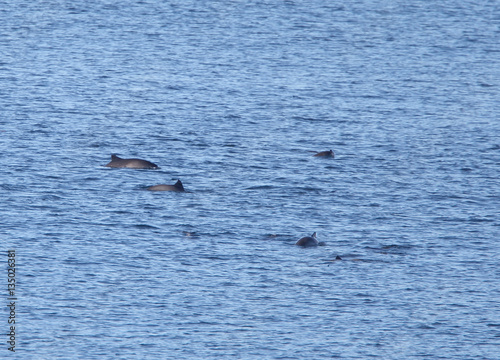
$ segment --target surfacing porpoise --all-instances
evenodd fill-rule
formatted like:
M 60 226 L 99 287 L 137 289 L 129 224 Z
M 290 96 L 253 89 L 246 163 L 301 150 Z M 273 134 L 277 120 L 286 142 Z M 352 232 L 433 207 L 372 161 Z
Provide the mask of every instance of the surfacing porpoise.
M 155 164 L 146 160 L 138 159 L 137 158 L 125 159 L 119 157 L 113 154 L 109 163 L 105 165 L 107 167 L 116 168 L 120 168 L 143 169 L 159 169 L 159 167 Z
M 317 157 L 334 158 L 334 152 L 330 149 L 329 151 L 325 151 L 319 152 L 312 156 Z
M 148 187 L 147 190 L 154 191 L 168 191 L 183 192 L 185 191 L 183 186 L 180 180 L 178 180 L 174 185 L 170 185 L 162 184 L 157 185 Z
M 316 232 L 315 232 L 309 237 L 304 237 L 298 240 L 295 245 L 302 246 L 302 247 L 306 247 L 323 246 L 327 244 L 324 242 L 318 242 L 316 234 Z

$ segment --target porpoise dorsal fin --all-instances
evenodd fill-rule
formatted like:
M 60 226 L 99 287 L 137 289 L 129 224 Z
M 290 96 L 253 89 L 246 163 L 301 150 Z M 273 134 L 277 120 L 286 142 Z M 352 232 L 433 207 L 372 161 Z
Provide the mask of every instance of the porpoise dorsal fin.
M 317 232 L 314 232 L 311 237 L 315 239 L 317 238 L 316 233 Z
M 183 186 L 180 180 L 178 180 L 174 185 L 175 187 L 179 189 L 184 190 Z
M 118 155 L 113 154 L 111 156 L 111 160 L 114 161 L 122 159 L 117 156 Z

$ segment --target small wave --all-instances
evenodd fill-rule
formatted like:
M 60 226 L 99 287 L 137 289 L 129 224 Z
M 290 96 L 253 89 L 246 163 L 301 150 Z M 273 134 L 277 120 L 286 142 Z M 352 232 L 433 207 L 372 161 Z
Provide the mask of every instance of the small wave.
M 267 190 L 275 188 L 275 186 L 271 185 L 259 185 L 255 186 L 252 186 L 244 189 L 247 190 Z
M 133 225 L 133 227 L 140 229 L 159 229 L 158 227 L 147 224 L 135 224 L 137 225 Z

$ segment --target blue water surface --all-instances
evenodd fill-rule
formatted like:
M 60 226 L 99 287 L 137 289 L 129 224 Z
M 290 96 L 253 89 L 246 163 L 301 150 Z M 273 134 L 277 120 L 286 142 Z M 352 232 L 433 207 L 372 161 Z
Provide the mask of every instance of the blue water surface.
M 7 284 L 7 249 L 16 250 L 16 352 L 8 351 L 7 335 L 3 335 L 0 358 L 31 359 L 497 359 L 500 342 L 500 179 L 500 3 L 493 1 L 383 1 L 155 1 L 5 1 L 0 4 L 0 159 L 2 280 Z M 109 169 L 110 154 L 147 159 L 162 167 L 158 170 Z M 177 181 L 182 180 L 186 193 L 146 192 L 146 186 Z M 294 246 L 297 239 L 315 233 L 327 246 L 307 249 Z M 2 306 L 1 333 L 8 333 L 8 307 Z M 335 159 L 312 157 L 315 151 L 334 150 Z

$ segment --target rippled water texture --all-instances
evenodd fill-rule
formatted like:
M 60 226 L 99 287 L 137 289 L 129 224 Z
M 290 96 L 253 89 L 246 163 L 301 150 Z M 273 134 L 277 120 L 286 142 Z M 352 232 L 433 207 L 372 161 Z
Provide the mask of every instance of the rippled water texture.
M 7 283 L 7 249 L 16 249 L 17 334 L 15 354 L 7 350 L 7 335 L 2 335 L 0 358 L 51 359 L 497 359 L 500 342 L 499 240 L 500 92 L 500 6 L 494 1 L 454 1 L 113 1 L 8 1 L 0 4 L 0 67 L 1 215 L 2 282 Z M 110 154 L 145 159 L 161 166 L 159 170 L 109 169 Z M 146 191 L 147 186 L 173 183 L 182 180 L 186 193 Z M 326 246 L 305 249 L 294 245 L 297 240 L 316 232 Z M 334 150 L 335 159 L 312 157 L 316 151 Z M 0 318 L 1 334 L 8 333 L 6 306 Z

